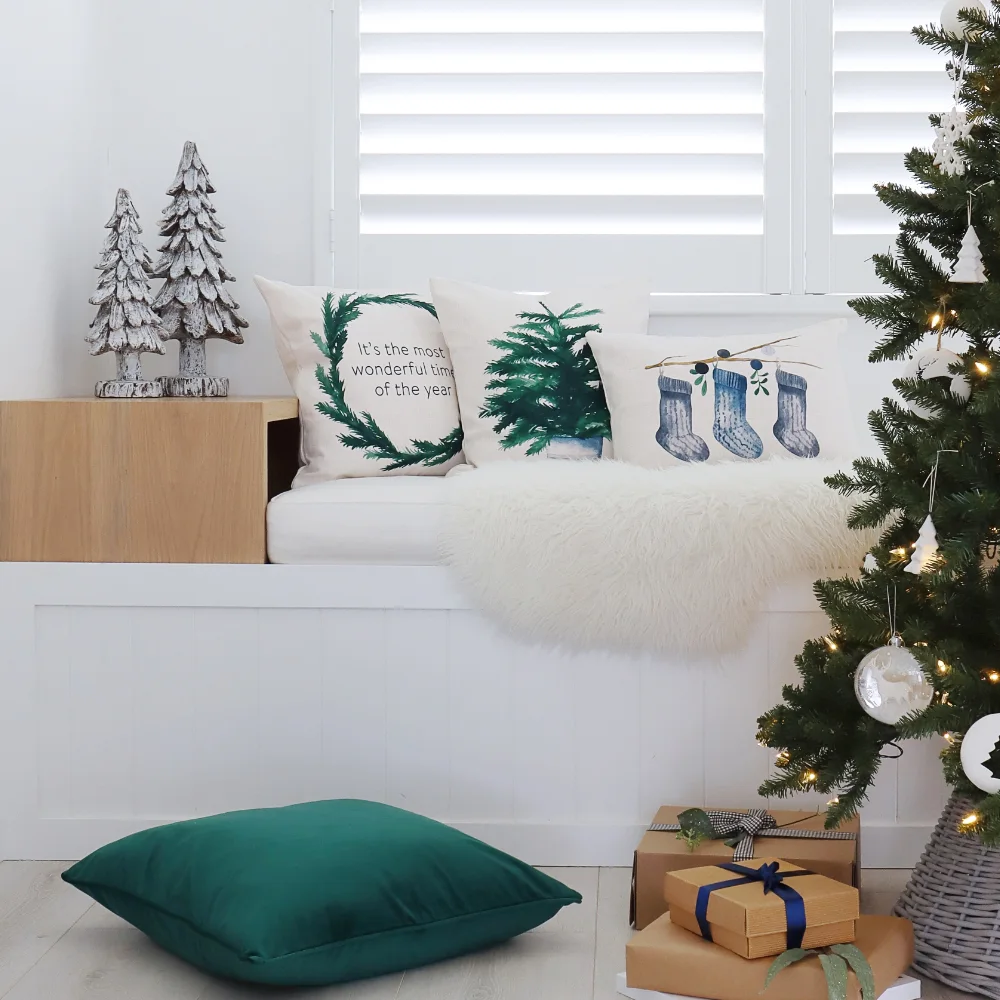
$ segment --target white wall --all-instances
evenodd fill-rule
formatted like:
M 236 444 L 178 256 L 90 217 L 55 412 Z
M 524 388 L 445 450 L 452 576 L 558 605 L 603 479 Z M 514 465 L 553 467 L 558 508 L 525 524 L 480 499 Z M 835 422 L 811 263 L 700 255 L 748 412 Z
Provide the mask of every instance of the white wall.
M 4 304 L 4 320 L 0 335 L 0 398 L 60 395 L 71 389 L 64 357 L 84 354 L 83 337 L 89 317 L 85 300 L 96 274 L 87 267 L 95 262 L 104 218 L 97 199 L 102 125 L 96 93 L 95 62 L 97 0 L 2 0 L 0 7 L 0 127 L 4 147 L 0 167 L 3 212 L 0 233 L 0 291 Z
M 251 279 L 255 273 L 299 283 L 311 283 L 317 243 L 328 240 L 330 168 L 323 154 L 323 129 L 330 129 L 329 89 L 330 7 L 328 0 L 173 0 L 168 9 L 153 0 L 0 0 L 0 119 L 5 149 L 0 168 L 5 210 L 0 235 L 0 272 L 6 304 L 0 398 L 91 393 L 94 381 L 114 372 L 111 356 L 90 359 L 83 339 L 94 311 L 87 303 L 98 277 L 94 269 L 118 186 L 129 188 L 141 217 L 145 241 L 155 257 L 158 219 L 185 140 L 196 140 L 218 189 L 216 205 L 229 239 L 222 248 L 227 266 L 238 277 L 235 293 L 250 324 L 244 347 L 215 341 L 208 348 L 213 372 L 233 377 L 235 393 L 287 393 L 288 387 L 273 349 L 267 316 Z M 148 373 L 155 375 L 176 369 L 177 344 L 170 343 L 165 359 L 144 357 Z

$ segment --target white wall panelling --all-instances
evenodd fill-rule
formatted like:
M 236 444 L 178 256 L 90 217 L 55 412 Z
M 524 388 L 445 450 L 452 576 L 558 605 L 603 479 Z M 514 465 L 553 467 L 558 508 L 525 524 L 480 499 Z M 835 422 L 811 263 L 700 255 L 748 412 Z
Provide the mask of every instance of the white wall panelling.
M 661 802 L 749 805 L 771 759 L 754 741 L 755 720 L 795 675 L 792 659 L 804 640 L 826 627 L 806 580 L 772 595 L 743 652 L 701 664 L 562 652 L 531 647 L 500 633 L 457 595 L 444 568 L 4 564 L 0 571 L 5 602 L 0 614 L 0 858 L 74 859 L 113 838 L 158 822 L 224 810 L 338 796 L 368 797 L 441 818 L 542 865 L 626 865 L 643 825 Z M 946 794 L 931 743 L 922 743 L 884 771 L 866 817 L 865 864 L 876 866 L 912 864 Z

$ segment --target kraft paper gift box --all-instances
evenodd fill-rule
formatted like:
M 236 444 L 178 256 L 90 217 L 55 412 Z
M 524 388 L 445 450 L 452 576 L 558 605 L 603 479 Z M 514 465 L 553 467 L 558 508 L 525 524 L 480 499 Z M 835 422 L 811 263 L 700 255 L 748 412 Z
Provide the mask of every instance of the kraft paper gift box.
M 747 960 L 776 955 L 792 947 L 818 948 L 855 941 L 855 922 L 859 916 L 859 892 L 855 888 L 776 859 L 756 859 L 751 862 L 684 870 L 666 874 L 664 888 L 673 924 L 712 941 Z
M 663 894 L 664 878 L 667 872 L 733 861 L 734 849 L 726 845 L 723 839 L 705 841 L 693 851 L 677 835 L 678 816 L 691 806 L 663 806 L 657 812 L 634 855 L 630 920 L 640 931 L 668 910 Z M 835 831 L 840 839 L 824 839 L 825 814 L 813 811 L 772 810 L 768 814 L 775 822 L 776 828 L 757 835 L 753 843 L 755 855 L 779 856 L 791 863 L 853 886 L 858 886 L 860 834 L 860 821 L 857 817 L 843 824 Z M 742 814 L 748 810 L 733 810 Z
M 778 974 L 763 994 L 765 978 L 774 958 L 748 960 L 673 923 L 669 914 L 665 914 L 633 937 L 626 947 L 626 978 L 628 987 L 713 1000 L 827 1000 L 827 984 L 820 961 L 815 956 L 796 963 Z M 897 917 L 861 916 L 857 922 L 855 944 L 866 956 L 874 973 L 876 997 L 880 997 L 910 965 L 913 955 L 913 928 L 909 921 Z M 852 971 L 848 979 L 847 1000 L 860 1000 L 860 987 Z

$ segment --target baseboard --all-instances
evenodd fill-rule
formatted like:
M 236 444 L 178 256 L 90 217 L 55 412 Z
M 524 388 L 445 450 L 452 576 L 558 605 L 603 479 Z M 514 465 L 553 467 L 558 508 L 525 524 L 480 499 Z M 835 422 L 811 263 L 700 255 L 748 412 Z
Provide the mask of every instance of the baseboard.
M 634 850 L 646 828 L 640 824 L 584 824 L 477 822 L 452 822 L 454 827 L 534 865 L 546 867 L 631 867 Z M 181 818 L 181 817 L 125 819 L 68 818 L 41 820 L 32 831 L 23 831 L 20 844 L 14 848 L 15 859 L 50 860 L 75 860 L 104 844 L 142 829 Z M 862 866 L 868 868 L 911 868 L 917 862 L 932 831 L 932 824 L 898 824 L 877 823 L 862 826 Z M 24 842 L 32 845 L 26 851 Z
M 455 823 L 456 827 L 528 862 L 537 866 L 602 867 L 631 867 L 635 847 L 645 831 L 645 825 L 568 825 L 550 824 Z M 861 863 L 864 868 L 912 868 L 919 859 L 933 829 L 932 824 L 862 824 Z

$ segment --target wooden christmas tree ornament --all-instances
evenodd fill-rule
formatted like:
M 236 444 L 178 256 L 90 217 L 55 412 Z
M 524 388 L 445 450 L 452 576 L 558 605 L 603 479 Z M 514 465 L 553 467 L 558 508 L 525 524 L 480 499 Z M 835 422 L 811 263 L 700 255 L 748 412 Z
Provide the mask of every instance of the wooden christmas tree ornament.
M 94 388 L 96 397 L 125 398 L 155 398 L 163 395 L 159 381 L 142 379 L 140 355 L 144 352 L 164 354 L 162 339 L 166 334 L 153 307 L 149 278 L 151 259 L 139 236 L 142 230 L 128 191 L 119 188 L 114 213 L 105 227 L 110 230 L 97 269 L 102 272 L 96 293 L 88 302 L 98 307 L 97 315 L 90 325 L 93 332 L 86 337 L 92 356 L 112 351 L 117 355 L 118 379 L 99 381 Z
M 243 344 L 242 329 L 249 325 L 238 312 L 239 306 L 226 289 L 224 283 L 236 280 L 221 264 L 221 255 L 212 242 L 224 242 L 223 226 L 217 219 L 209 195 L 215 191 L 194 142 L 187 142 L 173 183 L 167 192 L 173 200 L 163 213 L 159 231 L 165 239 L 153 275 L 166 279 L 154 303 L 160 314 L 168 338 L 179 341 L 179 375 L 161 378 L 165 394 L 172 396 L 216 397 L 228 395 L 228 379 L 208 376 L 204 341 L 210 338 L 224 339 L 236 344 Z

